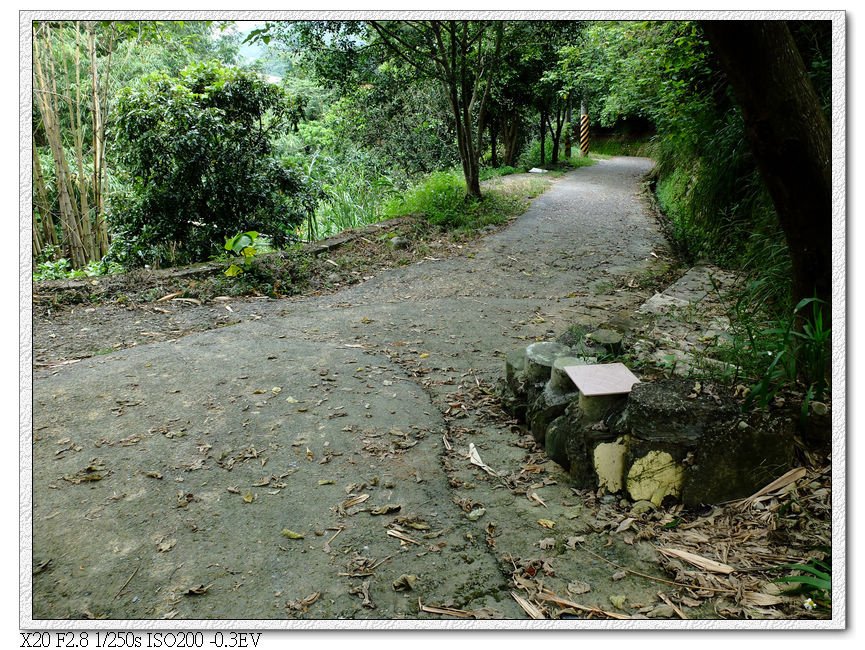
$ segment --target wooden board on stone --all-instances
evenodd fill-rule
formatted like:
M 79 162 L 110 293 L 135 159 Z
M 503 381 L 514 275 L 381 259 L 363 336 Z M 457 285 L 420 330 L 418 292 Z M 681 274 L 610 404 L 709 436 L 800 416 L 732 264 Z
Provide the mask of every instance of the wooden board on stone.
M 567 366 L 563 368 L 583 396 L 590 397 L 630 393 L 632 387 L 635 383 L 639 383 L 639 379 L 622 363 L 614 363 L 610 364 L 582 365 Z

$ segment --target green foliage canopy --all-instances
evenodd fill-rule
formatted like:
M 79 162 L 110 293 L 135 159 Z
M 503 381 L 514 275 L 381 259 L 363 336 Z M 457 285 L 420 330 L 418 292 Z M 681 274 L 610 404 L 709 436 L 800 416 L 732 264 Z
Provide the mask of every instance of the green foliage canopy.
M 117 102 L 116 133 L 120 158 L 130 176 L 132 192 L 114 209 L 112 223 L 116 233 L 114 252 L 124 263 L 201 261 L 219 252 L 227 234 L 243 230 L 266 232 L 277 246 L 291 240 L 295 227 L 314 210 L 317 193 L 305 184 L 298 173 L 275 159 L 272 138 L 281 130 L 296 127 L 303 114 L 303 101 L 288 96 L 253 73 L 209 63 L 188 66 L 176 78 L 163 73 L 153 73 L 122 92 Z

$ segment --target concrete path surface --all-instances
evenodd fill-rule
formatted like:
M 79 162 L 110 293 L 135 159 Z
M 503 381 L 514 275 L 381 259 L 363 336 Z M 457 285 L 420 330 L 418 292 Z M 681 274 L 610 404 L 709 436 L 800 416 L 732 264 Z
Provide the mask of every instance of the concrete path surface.
M 515 597 L 524 581 L 542 580 L 548 590 L 589 607 L 612 610 L 610 595 L 627 597 L 622 614 L 655 600 L 659 585 L 633 576 L 613 580 L 617 565 L 657 574 L 653 556 L 639 544 L 610 543 L 617 500 L 573 492 L 566 477 L 499 409 L 492 392 L 510 350 L 561 335 L 570 324 L 596 326 L 635 310 L 651 293 L 628 281 L 649 272 L 664 239 L 640 198 L 639 180 L 652 166 L 647 159 L 615 158 L 564 175 L 509 227 L 472 245 L 468 256 L 403 267 L 331 296 L 272 303 L 260 318 L 207 332 L 92 358 L 35 379 L 33 388 L 32 619 L 166 619 L 164 627 L 207 619 L 269 620 L 396 619 L 458 620 L 428 608 L 455 608 L 478 618 L 528 619 Z M 472 463 L 471 449 L 489 470 Z

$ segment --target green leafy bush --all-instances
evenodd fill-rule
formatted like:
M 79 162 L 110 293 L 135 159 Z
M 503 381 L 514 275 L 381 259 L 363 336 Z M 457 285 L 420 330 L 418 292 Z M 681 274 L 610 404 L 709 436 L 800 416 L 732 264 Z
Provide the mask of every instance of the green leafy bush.
M 71 271 L 71 262 L 65 258 L 58 258 L 60 259 L 46 261 L 38 263 L 34 269 L 33 276 L 33 281 L 55 280 L 68 278 Z
M 119 153 L 132 186 L 125 199 L 117 200 L 110 220 L 116 236 L 112 252 L 114 257 L 128 264 L 203 261 L 220 251 L 225 231 L 254 230 L 267 233 L 277 247 L 292 239 L 294 228 L 314 210 L 318 192 L 303 182 L 301 175 L 278 161 L 273 152 L 273 134 L 296 125 L 302 116 L 303 102 L 288 96 L 253 73 L 210 63 L 188 66 L 175 78 L 163 73 L 153 73 L 120 93 L 116 107 L 116 134 Z
M 548 167 L 551 163 L 551 154 L 553 146 L 553 142 L 551 136 L 545 136 L 545 142 L 544 147 L 545 155 L 545 159 L 542 165 L 540 160 L 541 146 L 540 140 L 536 138 L 532 140 L 527 148 L 520 157 L 518 163 L 520 167 L 526 170 L 535 167 Z

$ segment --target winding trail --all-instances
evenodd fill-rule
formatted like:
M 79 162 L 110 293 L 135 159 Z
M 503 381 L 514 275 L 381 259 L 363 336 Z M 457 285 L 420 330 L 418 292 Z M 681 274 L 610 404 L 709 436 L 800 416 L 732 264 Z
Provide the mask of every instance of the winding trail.
M 626 595 L 629 603 L 652 602 L 658 585 L 632 577 L 613 581 L 614 564 L 657 574 L 652 558 L 639 544 L 607 543 L 616 500 L 576 494 L 569 488 L 566 473 L 545 458 L 499 411 L 490 390 L 503 371 L 505 354 L 536 339 L 556 338 L 571 324 L 595 326 L 626 316 L 649 296 L 633 279 L 649 272 L 665 242 L 640 197 L 639 180 L 652 166 L 647 159 L 615 158 L 564 175 L 509 227 L 474 244 L 468 256 L 407 266 L 330 296 L 274 303 L 261 317 L 231 326 L 88 359 L 35 380 L 33 390 L 33 618 L 167 619 L 165 627 L 209 619 L 287 619 L 448 619 L 418 610 L 418 603 L 473 610 L 478 617 L 527 618 L 511 594 L 520 579 L 540 579 L 556 593 L 589 606 L 611 609 L 609 595 Z M 469 462 L 471 443 L 495 476 Z M 589 593 L 567 588 L 588 582 Z

